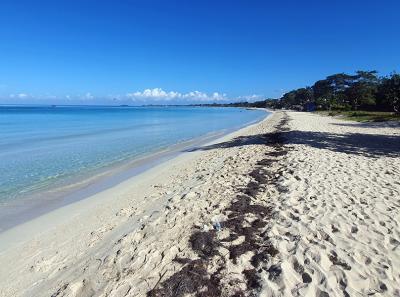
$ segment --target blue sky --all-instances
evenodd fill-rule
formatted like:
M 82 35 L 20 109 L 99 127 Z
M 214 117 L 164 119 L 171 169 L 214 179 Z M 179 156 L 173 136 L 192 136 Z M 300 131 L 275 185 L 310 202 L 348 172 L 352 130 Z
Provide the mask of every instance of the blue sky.
M 109 104 L 130 103 L 135 104 L 163 102 L 167 103 L 249 99 L 253 100 L 266 97 L 278 97 L 285 91 L 312 84 L 316 80 L 337 72 L 352 72 L 359 69 L 377 69 L 382 76 L 400 68 L 400 23 L 398 17 L 400 1 L 284 1 L 157 1 L 153 0 L 131 1 L 11 1 L 3 0 L 0 9 L 0 103 L 62 103 Z

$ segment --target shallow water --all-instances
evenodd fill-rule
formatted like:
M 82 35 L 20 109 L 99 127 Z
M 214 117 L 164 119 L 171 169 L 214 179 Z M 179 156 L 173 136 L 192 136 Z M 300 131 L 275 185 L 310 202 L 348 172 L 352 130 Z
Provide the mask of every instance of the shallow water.
M 1 106 L 0 111 L 0 207 L 23 201 L 23 200 L 54 188 L 66 186 L 74 180 L 82 180 L 109 168 L 121 165 L 179 143 L 197 138 L 217 131 L 221 132 L 238 128 L 266 117 L 264 111 L 232 108 L 168 107 L 50 107 L 19 107 Z

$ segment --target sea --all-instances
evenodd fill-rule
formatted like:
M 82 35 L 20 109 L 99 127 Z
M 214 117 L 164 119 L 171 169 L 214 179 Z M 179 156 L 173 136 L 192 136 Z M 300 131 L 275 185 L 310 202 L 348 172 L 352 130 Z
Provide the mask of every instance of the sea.
M 8 228 L 33 216 L 32 208 L 40 208 L 43 212 L 66 203 L 79 199 L 117 183 L 162 160 L 170 158 L 181 152 L 263 119 L 269 114 L 265 111 L 240 108 L 210 107 L 177 107 L 167 106 L 135 107 L 123 106 L 119 107 L 101 106 L 0 106 L 0 231 Z

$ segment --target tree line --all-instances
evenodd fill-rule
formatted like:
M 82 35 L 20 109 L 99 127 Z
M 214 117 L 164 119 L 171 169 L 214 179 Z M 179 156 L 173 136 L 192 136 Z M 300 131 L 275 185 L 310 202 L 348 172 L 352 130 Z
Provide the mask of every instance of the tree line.
M 382 77 L 377 76 L 377 71 L 357 71 L 353 75 L 344 73 L 340 73 L 328 76 L 325 79 L 319 80 L 310 87 L 300 88 L 286 93 L 279 99 L 279 103 L 282 107 L 289 108 L 296 105 L 303 106 L 308 103 L 314 103 L 317 109 L 326 110 L 334 109 L 335 110 L 358 110 L 358 109 L 379 111 L 400 111 L 400 75 L 395 73 Z
M 376 71 L 363 71 L 359 70 L 353 74 L 339 73 L 328 76 L 324 79 L 317 81 L 311 86 L 296 89 L 286 93 L 280 99 L 268 99 L 251 103 L 247 102 L 241 102 L 222 105 L 226 106 L 255 107 L 261 107 L 295 109 L 309 109 L 309 108 L 321 110 L 359 110 L 359 109 L 371 111 L 391 111 L 400 112 L 400 74 L 394 73 L 387 76 L 379 77 Z

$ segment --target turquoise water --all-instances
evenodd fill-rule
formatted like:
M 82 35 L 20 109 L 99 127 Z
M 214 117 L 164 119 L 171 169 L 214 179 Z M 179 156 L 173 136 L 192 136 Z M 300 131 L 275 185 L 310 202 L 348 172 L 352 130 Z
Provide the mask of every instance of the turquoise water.
M 211 132 L 222 131 L 240 127 L 265 117 L 264 111 L 229 108 L 169 107 L 19 107 L 1 106 L 0 111 L 0 204 L 8 204 L 12 201 L 67 183 L 73 177 L 87 177 L 94 173 L 155 152 L 175 144 L 203 136 Z

